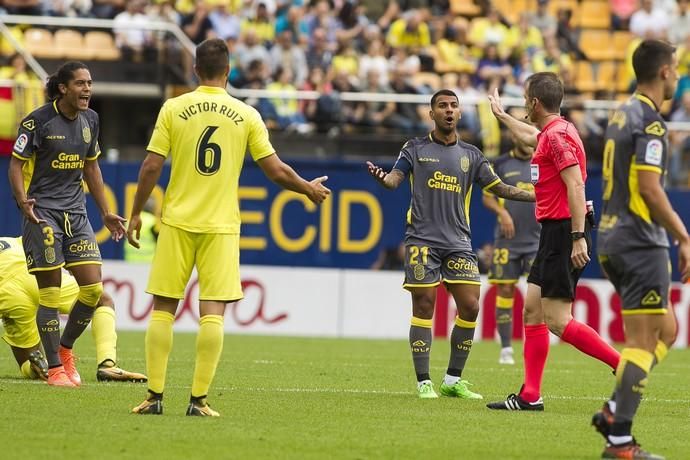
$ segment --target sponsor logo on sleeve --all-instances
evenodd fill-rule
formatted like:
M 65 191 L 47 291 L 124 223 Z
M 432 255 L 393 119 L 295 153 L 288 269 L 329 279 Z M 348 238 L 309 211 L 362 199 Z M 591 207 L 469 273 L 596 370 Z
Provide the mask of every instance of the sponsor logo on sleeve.
M 645 163 L 653 165 L 661 165 L 663 154 L 663 145 L 660 139 L 653 139 L 648 142 L 646 149 L 645 156 Z
M 14 146 L 14 150 L 18 153 L 23 153 L 28 143 L 28 136 L 22 132 L 16 140 Z
M 654 121 L 654 122 L 650 124 L 645 128 L 645 132 L 648 134 L 656 136 L 662 136 L 665 132 L 666 134 L 666 129 L 663 127 L 659 121 Z
M 35 128 L 35 121 L 32 119 L 31 119 L 24 121 L 22 124 L 23 127 L 29 131 L 33 131 Z

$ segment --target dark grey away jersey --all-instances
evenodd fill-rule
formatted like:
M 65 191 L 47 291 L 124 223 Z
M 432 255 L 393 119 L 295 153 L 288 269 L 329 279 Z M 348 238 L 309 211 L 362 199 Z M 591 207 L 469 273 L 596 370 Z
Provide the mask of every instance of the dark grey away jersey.
M 455 144 L 447 145 L 433 139 L 431 135 L 410 139 L 403 147 L 394 168 L 410 176 L 412 192 L 410 208 L 408 212 L 405 243 L 424 244 L 441 249 L 472 250 L 469 213 L 472 185 L 477 182 L 483 189 L 492 186 L 500 181 L 484 156 L 475 146 L 459 141 Z
M 79 112 L 76 120 L 70 120 L 59 113 L 55 101 L 42 106 L 31 113 L 21 122 L 12 155 L 27 162 L 24 166 L 25 187 L 29 198 L 36 199 L 36 207 L 86 213 L 84 190 L 82 186 L 82 172 L 86 161 L 94 160 L 100 155 L 100 148 L 98 144 L 99 122 L 97 113 L 90 109 L 84 112 Z
M 511 248 L 537 251 L 541 227 L 537 221 L 535 214 L 535 203 L 499 199 L 499 202 L 508 212 L 512 218 L 515 228 L 515 236 L 511 239 L 506 239 L 501 235 L 500 228 L 497 222 L 494 235 L 497 246 L 503 248 Z M 530 159 L 522 160 L 514 156 L 512 151 L 497 158 L 493 164 L 494 170 L 500 179 L 505 183 L 527 191 L 534 191 L 534 187 L 531 181 Z
M 631 248 L 658 247 L 668 247 L 669 243 L 665 229 L 653 221 L 648 207 L 640 195 L 637 177 L 638 170 L 658 172 L 660 182 L 663 187 L 669 154 L 668 133 L 665 122 L 657 111 L 652 101 L 645 96 L 637 93 L 620 106 L 609 121 L 606 132 L 602 174 L 603 180 L 603 208 L 598 234 L 598 253 L 611 254 Z

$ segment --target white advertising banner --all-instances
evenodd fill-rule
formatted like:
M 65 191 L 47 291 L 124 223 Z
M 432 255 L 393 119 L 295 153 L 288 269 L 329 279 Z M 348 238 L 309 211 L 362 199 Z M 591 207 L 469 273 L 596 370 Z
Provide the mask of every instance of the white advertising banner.
M 381 271 L 251 266 L 243 266 L 241 272 L 245 299 L 228 306 L 225 317 L 225 329 L 229 333 L 266 334 L 305 336 L 375 338 L 407 338 L 411 311 L 410 295 L 402 289 L 402 273 Z M 115 299 L 118 326 L 119 330 L 145 330 L 152 306 L 152 297 L 145 293 L 149 266 L 109 260 L 103 267 L 105 288 Z M 620 301 L 610 283 L 604 280 L 580 280 L 573 310 L 575 317 L 597 330 L 606 340 L 618 342 L 623 339 Z M 673 284 L 671 299 L 679 324 L 677 346 L 685 347 L 689 345 L 690 299 L 690 285 Z M 495 336 L 494 305 L 496 289 L 483 281 L 481 290 L 480 311 L 475 339 L 480 340 L 493 340 Z M 198 284 L 194 274 L 178 310 L 175 329 L 179 331 L 196 331 L 198 321 Z M 438 337 L 446 337 L 452 327 L 455 308 L 452 299 L 442 287 L 438 292 L 434 322 L 434 334 Z M 518 286 L 515 301 L 514 336 L 519 339 L 522 329 L 521 311 L 526 287 L 523 281 Z

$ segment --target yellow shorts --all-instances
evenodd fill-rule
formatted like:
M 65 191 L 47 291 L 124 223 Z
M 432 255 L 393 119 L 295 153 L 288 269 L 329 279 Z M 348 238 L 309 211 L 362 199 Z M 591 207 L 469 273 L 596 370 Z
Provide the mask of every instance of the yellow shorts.
M 36 314 L 39 301 L 38 287 L 34 276 L 27 272 L 19 274 L 11 279 L 6 281 L 0 289 L 0 315 L 4 329 L 3 339 L 11 346 L 19 348 L 31 348 L 39 344 L 40 340 L 36 323 Z M 63 314 L 68 314 L 75 302 L 79 293 L 79 287 L 75 279 L 63 271 L 59 310 Z
M 199 300 L 234 301 L 243 298 L 239 269 L 239 234 L 219 234 L 191 233 L 162 223 L 152 263 L 147 292 L 154 295 L 177 299 L 183 299 L 185 290 L 195 264 L 197 269 L 199 280 Z

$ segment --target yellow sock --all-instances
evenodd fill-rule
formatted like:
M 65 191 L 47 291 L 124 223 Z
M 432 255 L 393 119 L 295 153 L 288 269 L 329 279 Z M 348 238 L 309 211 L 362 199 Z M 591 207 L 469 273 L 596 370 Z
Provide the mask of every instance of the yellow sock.
M 668 348 L 665 343 L 660 340 L 657 343 L 654 353 L 655 357 L 655 364 L 659 364 L 660 363 L 664 360 L 668 353 Z
M 195 397 L 207 396 L 210 385 L 213 380 L 222 350 L 224 336 L 223 317 L 219 315 L 205 315 L 200 319 L 196 345 L 196 361 L 191 395 Z
M 155 393 L 163 393 L 167 369 L 168 359 L 173 343 L 173 331 L 174 315 L 169 312 L 153 310 L 147 330 L 145 339 L 146 359 L 148 379 L 148 388 Z
M 117 337 L 115 323 L 115 313 L 114 309 L 108 306 L 99 306 L 94 313 L 91 324 L 92 335 L 95 343 L 97 363 L 99 365 L 105 361 L 110 360 L 116 364 L 116 351 Z

